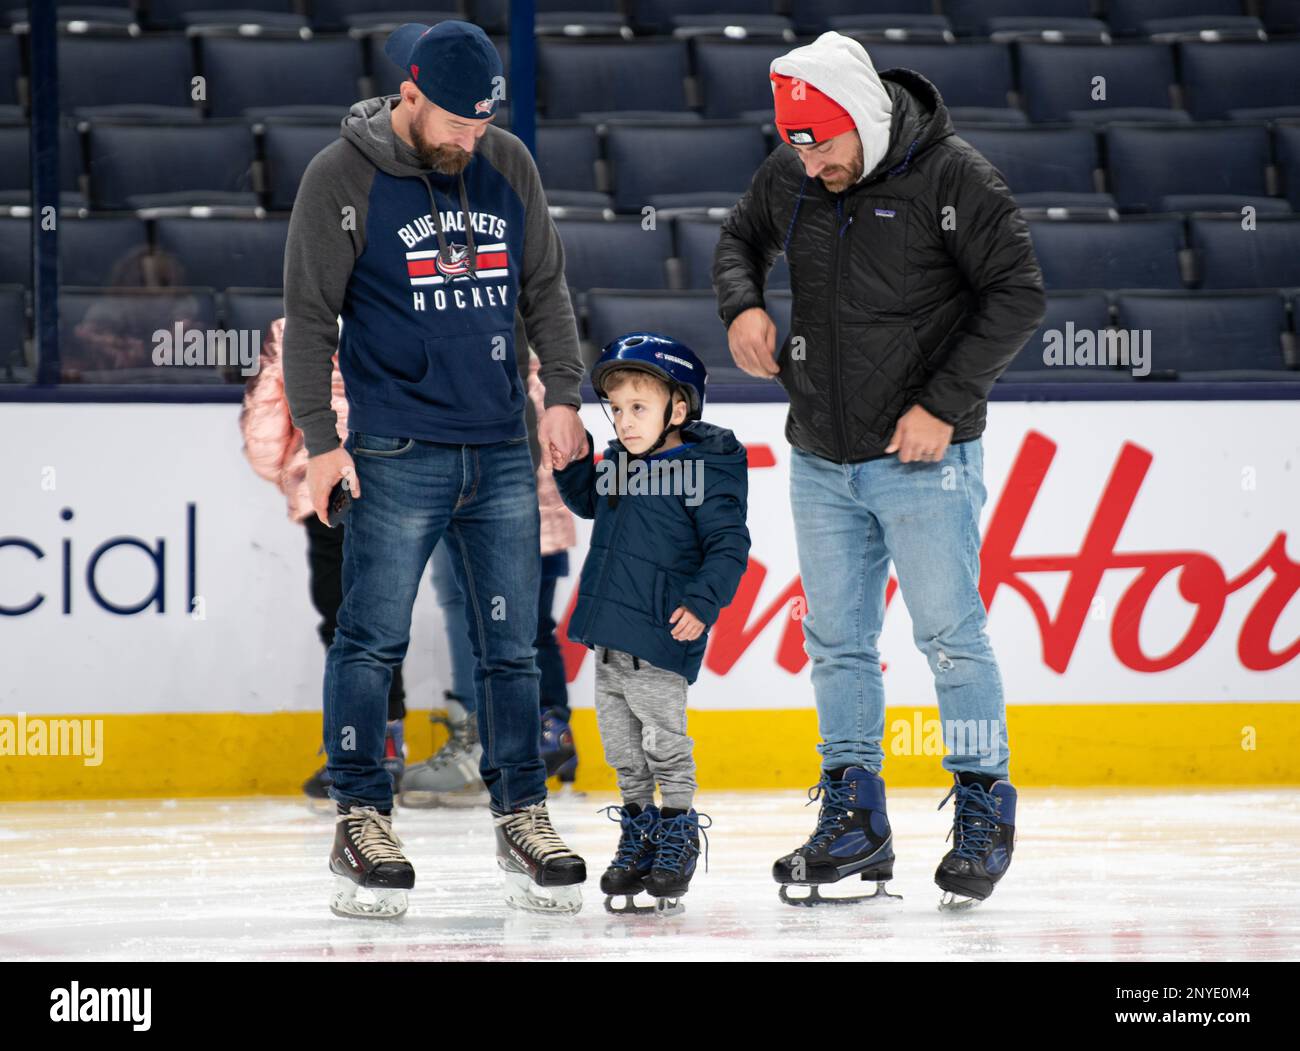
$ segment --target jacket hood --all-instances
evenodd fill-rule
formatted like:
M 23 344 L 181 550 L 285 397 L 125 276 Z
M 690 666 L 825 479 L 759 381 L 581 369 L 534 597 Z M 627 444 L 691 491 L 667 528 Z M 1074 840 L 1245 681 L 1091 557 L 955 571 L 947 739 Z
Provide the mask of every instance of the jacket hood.
M 684 458 L 695 458 L 704 460 L 709 466 L 734 472 L 738 470 L 742 473 L 747 470 L 747 451 L 731 430 L 701 421 L 697 421 L 682 425 L 681 434 L 684 441 L 696 443 L 682 454 Z M 616 438 L 610 441 L 606 451 L 606 457 L 626 451 L 621 441 Z
M 864 162 L 864 176 L 875 167 L 886 154 L 890 141 L 893 102 L 863 45 L 853 38 L 831 31 L 822 34 L 812 43 L 795 49 L 771 62 L 770 72 L 803 80 L 843 107 L 853 119 L 862 142 Z
M 353 104 L 341 123 L 341 136 L 354 145 L 380 170 L 397 177 L 417 177 L 432 171 L 401 160 L 397 154 L 396 137 L 389 112 L 396 95 L 388 95 L 361 100 Z
M 902 68 L 884 70 L 880 75 L 886 90 L 891 95 L 893 116 L 888 145 L 884 155 L 874 168 L 864 167 L 864 179 L 874 178 L 882 174 L 900 174 L 914 158 L 941 140 L 955 133 L 949 113 L 936 87 L 920 73 Z

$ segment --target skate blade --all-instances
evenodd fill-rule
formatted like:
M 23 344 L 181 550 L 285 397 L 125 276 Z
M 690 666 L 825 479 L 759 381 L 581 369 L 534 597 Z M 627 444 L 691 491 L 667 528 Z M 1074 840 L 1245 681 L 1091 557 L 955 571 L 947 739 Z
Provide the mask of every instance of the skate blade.
M 687 911 L 685 905 L 680 898 L 658 898 L 655 903 L 654 910 L 656 917 L 660 919 L 666 919 L 681 916 Z
M 534 883 L 526 873 L 502 867 L 506 904 L 520 910 L 545 914 L 572 915 L 580 911 L 583 903 L 580 885 L 542 887 Z
M 313 797 L 307 797 L 306 804 L 308 811 L 318 816 L 335 816 L 337 813 L 337 805 L 334 800 L 327 798 L 322 799 Z
M 857 905 L 867 903 L 874 903 L 878 905 L 888 905 L 899 904 L 903 900 L 901 896 L 888 893 L 885 889 L 885 881 L 879 881 L 876 886 L 876 890 L 873 894 L 836 897 L 825 897 L 820 894 L 820 885 L 808 885 L 808 894 L 799 898 L 789 895 L 789 888 L 799 884 L 782 884 L 779 893 L 780 900 L 787 905 L 802 907 L 812 907 L 824 905 Z
M 400 889 L 374 888 L 361 887 L 344 876 L 339 876 L 330 901 L 330 909 L 335 915 L 346 918 L 379 919 L 395 919 L 405 914 L 408 906 L 408 891 Z
M 614 915 L 646 915 L 657 911 L 656 905 L 635 905 L 635 895 L 606 895 L 604 905 L 607 912 Z M 623 901 L 623 906 L 614 905 L 618 901 Z
M 952 912 L 967 911 L 980 905 L 984 899 L 972 897 L 949 891 L 945 891 L 942 895 L 938 907 L 939 911 L 946 912 Z
M 469 795 L 412 790 L 402 793 L 398 803 L 403 807 L 413 809 L 460 808 L 469 808 L 488 805 L 490 798 L 486 791 Z

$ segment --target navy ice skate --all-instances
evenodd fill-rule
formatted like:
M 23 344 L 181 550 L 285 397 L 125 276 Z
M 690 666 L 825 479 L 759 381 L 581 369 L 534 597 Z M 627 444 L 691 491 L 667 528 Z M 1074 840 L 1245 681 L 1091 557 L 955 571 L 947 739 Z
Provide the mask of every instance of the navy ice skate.
M 1017 792 L 1010 782 L 983 775 L 962 772 L 955 775 L 953 786 L 938 806 L 940 810 L 955 794 L 954 822 L 949 834 L 955 843 L 937 867 L 935 881 L 942 891 L 939 908 L 944 911 L 971 908 L 988 898 L 1009 867 L 1014 849 Z
M 621 834 L 615 855 L 600 881 L 600 889 L 605 895 L 605 910 L 615 914 L 627 914 L 653 911 L 653 906 L 639 907 L 634 904 L 634 896 L 643 890 L 646 877 L 650 874 L 656 855 L 656 848 L 650 838 L 660 819 L 660 809 L 652 804 L 643 809 L 634 803 L 622 807 L 612 806 L 604 808 L 601 813 L 610 812 L 610 819 L 621 823 Z M 614 907 L 615 898 L 624 898 L 623 907 Z
M 778 860 L 773 867 L 773 877 L 781 885 L 780 900 L 789 905 L 847 904 L 875 900 L 893 903 L 902 899 L 885 891 L 884 884 L 893 877 L 892 835 L 886 812 L 885 787 L 882 778 L 860 767 L 848 767 L 841 772 L 824 771 L 821 782 L 809 790 L 809 802 L 822 799 L 816 830 L 803 846 Z M 877 883 L 874 894 L 845 897 L 821 897 L 819 887 L 856 875 L 862 880 Z M 807 897 L 790 897 L 789 886 L 809 886 Z
M 703 830 L 712 826 L 710 817 L 691 809 L 669 815 L 665 809 L 650 838 L 656 849 L 652 868 L 644 882 L 645 890 L 656 898 L 655 911 L 658 916 L 678 915 L 685 910 L 680 900 L 688 891 L 700 853 L 700 840 L 703 835 L 705 846 L 705 861 L 707 870 L 707 835 Z

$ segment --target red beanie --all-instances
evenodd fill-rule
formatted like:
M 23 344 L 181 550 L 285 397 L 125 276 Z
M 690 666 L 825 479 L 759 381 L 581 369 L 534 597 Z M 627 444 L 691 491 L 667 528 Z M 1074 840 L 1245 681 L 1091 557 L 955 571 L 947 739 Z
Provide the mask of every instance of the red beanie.
M 846 109 L 812 85 L 795 77 L 774 73 L 769 75 L 773 85 L 776 125 L 783 139 L 793 145 L 811 145 L 820 143 L 855 128 L 855 122 Z

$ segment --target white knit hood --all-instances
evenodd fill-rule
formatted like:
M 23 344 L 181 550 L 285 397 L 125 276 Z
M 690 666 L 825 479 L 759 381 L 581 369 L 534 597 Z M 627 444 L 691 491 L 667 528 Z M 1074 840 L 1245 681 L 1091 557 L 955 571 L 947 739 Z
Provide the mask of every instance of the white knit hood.
M 862 43 L 831 30 L 822 34 L 812 43 L 795 49 L 771 62 L 770 72 L 800 79 L 823 93 L 844 108 L 853 120 L 863 143 L 863 173 L 859 181 L 873 171 L 886 154 L 889 144 L 892 114 L 892 101 Z

